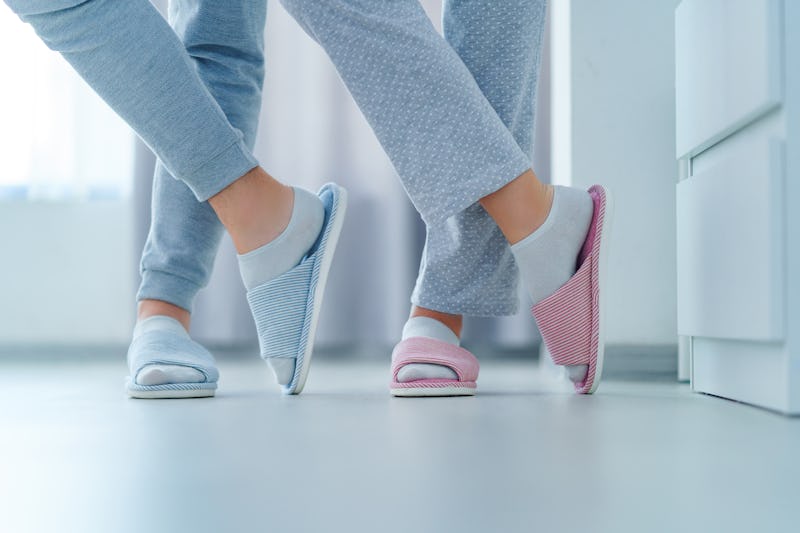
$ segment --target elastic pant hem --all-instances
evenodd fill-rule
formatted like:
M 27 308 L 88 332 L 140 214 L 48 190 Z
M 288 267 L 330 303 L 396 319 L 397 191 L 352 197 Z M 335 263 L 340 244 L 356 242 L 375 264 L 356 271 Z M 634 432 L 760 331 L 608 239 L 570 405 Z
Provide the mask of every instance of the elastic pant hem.
M 531 168 L 530 162 L 520 151 L 520 156 L 499 167 L 481 170 L 481 176 L 492 176 L 492 179 L 471 180 L 464 186 L 475 192 L 467 198 L 453 198 L 442 205 L 437 206 L 436 212 L 420 213 L 426 224 L 431 225 L 444 223 L 448 219 L 467 208 L 486 196 L 499 190 Z
M 194 170 L 189 172 L 185 180 L 199 202 L 206 201 L 227 187 L 232 183 L 254 168 L 258 166 L 258 162 L 253 156 L 243 141 L 240 139 L 212 158 Z
M 137 302 L 146 299 L 158 300 L 166 302 L 191 312 L 194 298 L 203 286 L 190 280 L 164 271 L 147 270 L 142 273 L 142 280 L 136 297 Z
M 438 300 L 427 300 L 414 295 L 411 299 L 411 303 L 416 306 L 443 313 L 476 317 L 492 317 L 509 316 L 517 314 L 519 306 L 518 298 L 515 298 L 511 301 L 498 303 L 494 301 L 491 306 L 482 305 L 474 302 L 445 302 Z

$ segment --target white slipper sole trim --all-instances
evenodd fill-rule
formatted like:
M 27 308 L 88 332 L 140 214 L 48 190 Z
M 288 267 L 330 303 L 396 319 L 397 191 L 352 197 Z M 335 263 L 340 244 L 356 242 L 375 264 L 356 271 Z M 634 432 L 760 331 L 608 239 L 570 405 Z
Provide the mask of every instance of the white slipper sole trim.
M 452 387 L 429 388 L 425 387 L 415 388 L 390 388 L 391 395 L 397 397 L 441 397 L 464 396 L 475 396 L 476 388 L 469 388 L 452 386 Z
M 326 250 L 321 259 L 319 276 L 313 297 L 313 303 L 310 327 L 299 375 L 294 390 L 285 390 L 284 394 L 298 394 L 303 391 L 310 367 L 312 356 L 317 325 L 319 318 L 324 292 L 327 282 L 327 278 L 343 225 L 347 206 L 347 191 L 339 186 L 338 193 L 338 202 L 336 206 L 336 216 L 330 220 L 331 227 L 326 243 Z
M 598 348 L 597 356 L 595 366 L 595 376 L 592 385 L 586 394 L 593 394 L 597 389 L 601 380 L 604 361 L 606 306 L 607 294 L 606 296 L 607 274 L 608 250 L 611 235 L 614 211 L 614 203 L 613 198 L 608 189 L 604 187 L 605 197 L 605 209 L 601 240 L 599 249 L 598 272 L 599 287 Z
M 131 388 L 129 379 L 125 389 L 129 397 L 139 399 L 167 399 L 190 398 L 203 398 L 215 396 L 216 391 L 216 387 L 212 388 L 190 388 L 191 384 L 185 384 L 188 388 L 171 390 L 166 389 L 156 390 L 141 390 L 137 388 Z

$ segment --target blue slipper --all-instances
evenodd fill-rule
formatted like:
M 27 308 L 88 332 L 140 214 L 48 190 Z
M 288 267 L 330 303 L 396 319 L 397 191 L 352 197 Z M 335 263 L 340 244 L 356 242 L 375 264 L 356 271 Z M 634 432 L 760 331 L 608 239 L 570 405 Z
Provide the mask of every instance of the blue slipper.
M 278 277 L 248 291 L 247 297 L 255 320 L 262 358 L 289 358 L 295 360 L 294 374 L 290 382 L 282 387 L 284 394 L 298 394 L 303 390 L 310 365 L 316 328 L 328 274 L 343 223 L 347 201 L 347 191 L 334 183 L 323 185 L 318 194 L 325 208 L 323 228 L 317 241 L 297 266 Z
M 130 345 L 127 356 L 130 373 L 126 383 L 128 394 L 135 398 L 193 398 L 214 396 L 219 376 L 212 354 L 185 335 L 179 335 L 169 331 L 155 330 L 145 332 L 137 336 Z M 171 383 L 159 385 L 140 385 L 136 383 L 137 374 L 147 365 L 168 365 L 185 366 L 199 371 L 205 378 L 203 382 L 189 383 Z

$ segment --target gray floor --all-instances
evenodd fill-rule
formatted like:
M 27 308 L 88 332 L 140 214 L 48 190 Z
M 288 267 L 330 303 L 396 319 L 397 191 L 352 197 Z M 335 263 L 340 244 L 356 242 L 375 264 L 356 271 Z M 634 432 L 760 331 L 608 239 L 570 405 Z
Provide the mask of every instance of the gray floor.
M 178 532 L 323 531 L 405 532 L 706 531 L 797 531 L 800 467 L 800 421 L 715 398 L 692 394 L 686 386 L 667 381 L 605 381 L 595 397 L 576 397 L 543 377 L 531 361 L 484 362 L 477 398 L 393 399 L 388 396 L 386 363 L 345 360 L 318 355 L 305 393 L 299 397 L 282 398 L 268 382 L 266 367 L 259 359 L 221 358 L 222 383 L 216 399 L 153 401 L 127 399 L 121 391 L 125 368 L 120 358 L 50 357 L 5 358 L 0 365 L 0 532 Z

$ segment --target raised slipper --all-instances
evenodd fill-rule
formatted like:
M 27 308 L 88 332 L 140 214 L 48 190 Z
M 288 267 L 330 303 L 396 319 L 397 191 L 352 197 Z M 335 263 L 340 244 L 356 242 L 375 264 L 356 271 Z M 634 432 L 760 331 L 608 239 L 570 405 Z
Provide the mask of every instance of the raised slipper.
M 315 334 L 327 279 L 334 253 L 342 228 L 347 202 L 346 190 L 335 184 L 330 183 L 323 186 L 318 194 L 325 208 L 323 228 L 317 241 L 297 266 L 277 277 L 248 291 L 247 296 L 256 324 L 262 358 L 289 358 L 295 360 L 294 374 L 290 382 L 282 386 L 284 394 L 299 394 L 304 388 L 311 361 Z
M 605 288 L 608 245 L 613 204 L 611 196 L 603 186 L 595 185 L 588 190 L 594 204 L 594 211 L 587 236 L 577 260 L 578 269 L 568 282 L 550 296 L 533 306 L 532 313 L 540 330 L 544 343 L 556 365 L 588 365 L 587 375 L 582 382 L 574 383 L 575 391 L 582 394 L 593 394 L 599 385 L 603 369 L 605 330 Z

